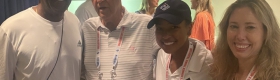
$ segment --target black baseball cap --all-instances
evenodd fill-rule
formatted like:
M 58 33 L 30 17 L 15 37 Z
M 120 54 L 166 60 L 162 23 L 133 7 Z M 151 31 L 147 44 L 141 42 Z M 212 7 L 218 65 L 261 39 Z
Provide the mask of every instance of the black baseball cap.
M 168 0 L 166 1 L 165 1 L 156 8 L 156 11 L 152 20 L 148 23 L 147 28 L 149 29 L 154 26 L 157 19 L 162 18 L 160 19 L 164 19 L 166 20 L 172 24 L 178 25 L 179 24 L 184 20 L 187 20 L 191 22 L 192 19 L 191 14 L 190 7 L 184 2 L 180 0 Z

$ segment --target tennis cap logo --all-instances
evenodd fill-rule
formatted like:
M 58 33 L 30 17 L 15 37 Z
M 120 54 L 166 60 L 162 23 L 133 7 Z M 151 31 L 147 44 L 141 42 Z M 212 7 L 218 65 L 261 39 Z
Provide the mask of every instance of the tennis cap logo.
M 170 6 L 166 3 L 165 3 L 159 8 L 164 11 L 170 8 Z

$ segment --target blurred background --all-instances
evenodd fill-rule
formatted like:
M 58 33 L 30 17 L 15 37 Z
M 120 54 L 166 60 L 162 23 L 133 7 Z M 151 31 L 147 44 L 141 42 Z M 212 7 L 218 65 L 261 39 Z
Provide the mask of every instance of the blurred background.
M 215 22 L 215 23 L 217 26 L 223 16 L 224 13 L 227 7 L 236 0 L 212 0 L 212 4 L 214 8 L 214 17 L 213 15 Z M 122 3 L 125 8 L 130 12 L 134 12 L 138 10 L 139 10 L 142 0 L 122 0 Z M 265 0 L 269 3 L 273 10 L 276 17 L 277 17 L 278 23 L 280 23 L 279 20 L 280 22 L 280 4 L 279 6 L 280 0 Z M 69 7 L 68 10 L 73 13 L 75 13 L 76 9 L 84 2 L 86 1 L 84 0 L 72 0 L 72 2 Z M 190 6 L 191 6 L 191 4 L 190 0 L 182 0 L 185 2 Z M 193 10 L 192 10 L 192 17 L 193 19 L 195 15 L 195 11 Z M 166 0 L 159 0 L 159 4 L 163 2 L 164 1 Z
M 0 23 L 1 25 L 3 21 L 9 17 L 23 10 L 29 8 L 27 7 L 33 6 L 37 4 L 39 0 L 0 0 Z M 217 26 L 223 16 L 225 11 L 228 6 L 236 0 L 212 0 L 212 4 L 214 8 L 214 13 L 213 17 L 216 25 Z M 134 12 L 140 9 L 141 4 L 142 0 L 122 0 L 122 3 L 125 8 L 130 12 Z M 280 22 L 280 7 L 279 2 L 280 4 L 280 0 L 266 0 L 270 5 L 272 8 L 277 19 L 278 25 Z M 68 9 L 68 10 L 74 14 L 77 9 L 82 3 L 86 1 L 87 0 L 72 0 L 72 1 Z M 190 6 L 191 6 L 191 4 L 190 0 L 182 0 L 185 2 Z M 195 11 L 194 10 L 190 10 L 192 11 L 192 17 L 193 19 L 195 15 Z M 214 28 L 216 29 L 215 31 L 217 35 L 218 32 L 218 28 Z M 159 4 L 163 2 L 164 0 L 159 0 Z
M 215 22 L 216 27 L 215 30 L 215 39 L 217 39 L 218 29 L 217 27 L 225 12 L 225 11 L 229 5 L 233 3 L 233 2 L 237 0 L 212 0 L 212 4 L 214 8 L 214 13 L 213 17 Z M 143 0 L 122 0 L 122 3 L 125 8 L 130 12 L 134 12 L 140 9 L 142 1 Z M 277 19 L 278 24 L 280 24 L 280 4 L 279 6 L 280 0 L 266 0 L 270 5 L 272 8 Z M 69 7 L 68 10 L 73 13 L 75 13 L 76 9 L 84 2 L 86 1 L 84 0 L 72 0 L 72 2 Z M 191 7 L 191 0 L 182 0 L 185 2 Z M 195 10 L 191 10 L 192 15 L 192 19 L 194 19 L 195 15 Z M 166 0 L 159 0 L 159 4 L 163 2 L 164 1 Z

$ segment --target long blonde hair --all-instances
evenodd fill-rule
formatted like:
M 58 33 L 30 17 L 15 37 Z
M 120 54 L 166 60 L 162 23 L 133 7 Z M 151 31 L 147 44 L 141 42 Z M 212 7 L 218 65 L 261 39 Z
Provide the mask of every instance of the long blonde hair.
M 227 29 L 229 22 L 230 15 L 231 15 L 233 11 L 237 8 L 244 7 L 249 7 L 255 15 L 259 21 L 261 21 L 263 25 L 264 29 L 264 35 L 265 39 L 260 51 L 256 60 L 256 64 L 255 64 L 258 68 L 258 72 L 255 77 L 256 78 L 260 80 L 280 80 L 280 29 L 272 10 L 268 3 L 264 0 L 237 0 L 227 8 L 227 10 L 222 20 L 219 25 L 219 29 L 220 31 L 216 46 L 214 50 L 213 51 L 213 55 L 214 61 L 211 68 L 211 72 L 210 74 L 213 78 L 215 80 L 232 80 L 238 70 L 238 61 L 231 51 L 227 42 Z
M 211 15 L 212 17 L 213 15 L 213 7 L 211 1 L 213 0 L 197 0 L 198 6 L 197 4 L 196 13 L 197 13 L 205 11 L 208 11 Z
M 149 7 L 149 1 L 147 0 L 142 0 L 142 4 L 139 11 L 142 11 L 146 14 L 151 15 L 154 13 L 150 13 L 149 9 L 150 5 Z

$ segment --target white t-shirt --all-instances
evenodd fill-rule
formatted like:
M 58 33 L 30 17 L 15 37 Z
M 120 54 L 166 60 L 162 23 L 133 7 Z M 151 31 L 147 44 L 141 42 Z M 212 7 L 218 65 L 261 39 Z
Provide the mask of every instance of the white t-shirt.
M 67 11 L 65 11 L 63 20 L 59 22 L 52 22 L 43 18 L 35 12 L 31 7 L 25 10 L 14 15 L 9 18 L 1 25 L 0 30 L 0 79 L 3 80 L 46 80 L 50 74 L 53 69 L 53 71 L 49 79 L 50 80 L 80 80 L 81 58 L 81 53 L 82 45 L 81 47 L 80 23 L 75 15 Z M 61 49 L 60 48 L 62 28 L 63 25 L 63 35 Z M 57 60 L 59 49 L 61 51 L 59 56 L 58 61 Z M 56 60 L 57 62 L 55 68 L 54 67 Z
M 100 60 L 101 65 L 100 70 L 103 74 L 102 80 L 107 80 L 111 79 L 110 71 L 112 70 L 113 64 L 113 59 L 114 53 L 116 49 L 118 39 L 121 31 L 121 27 L 125 27 L 124 32 L 123 42 L 119 53 L 118 64 L 116 70 L 117 77 L 114 79 L 121 80 L 148 80 L 153 79 L 153 61 L 155 53 L 160 49 L 155 41 L 154 29 L 147 29 L 147 23 L 153 18 L 147 15 L 141 14 L 129 13 L 125 11 L 124 15 L 116 30 L 110 31 L 102 24 L 99 17 L 89 18 L 84 24 L 82 28 L 85 41 L 85 54 L 84 52 L 85 75 L 87 80 L 98 80 L 99 78 L 98 73 L 98 69 L 96 65 L 97 41 L 97 29 L 100 28 L 101 39 L 101 43 Z
M 210 67 L 209 67 L 212 62 L 212 55 L 211 53 L 205 46 L 201 41 L 190 38 L 189 37 L 189 41 L 195 43 L 196 43 L 195 49 L 193 53 L 190 61 L 185 72 L 185 74 L 183 80 L 187 80 L 188 78 L 191 80 L 211 80 L 211 78 L 209 74 Z M 167 59 L 168 61 L 169 54 L 166 53 L 161 49 L 158 54 L 157 58 L 156 75 L 156 80 L 166 80 L 166 71 Z M 178 69 L 173 73 L 172 74 L 170 70 L 169 69 L 168 74 L 169 80 L 178 80 L 180 79 L 180 75 L 182 71 L 182 66 Z
M 94 7 L 92 3 L 92 0 L 88 0 L 86 1 L 78 7 L 78 8 L 75 13 L 78 18 L 83 25 L 84 21 L 85 21 L 90 18 L 93 17 L 97 17 L 98 16 L 97 12 L 96 12 Z

